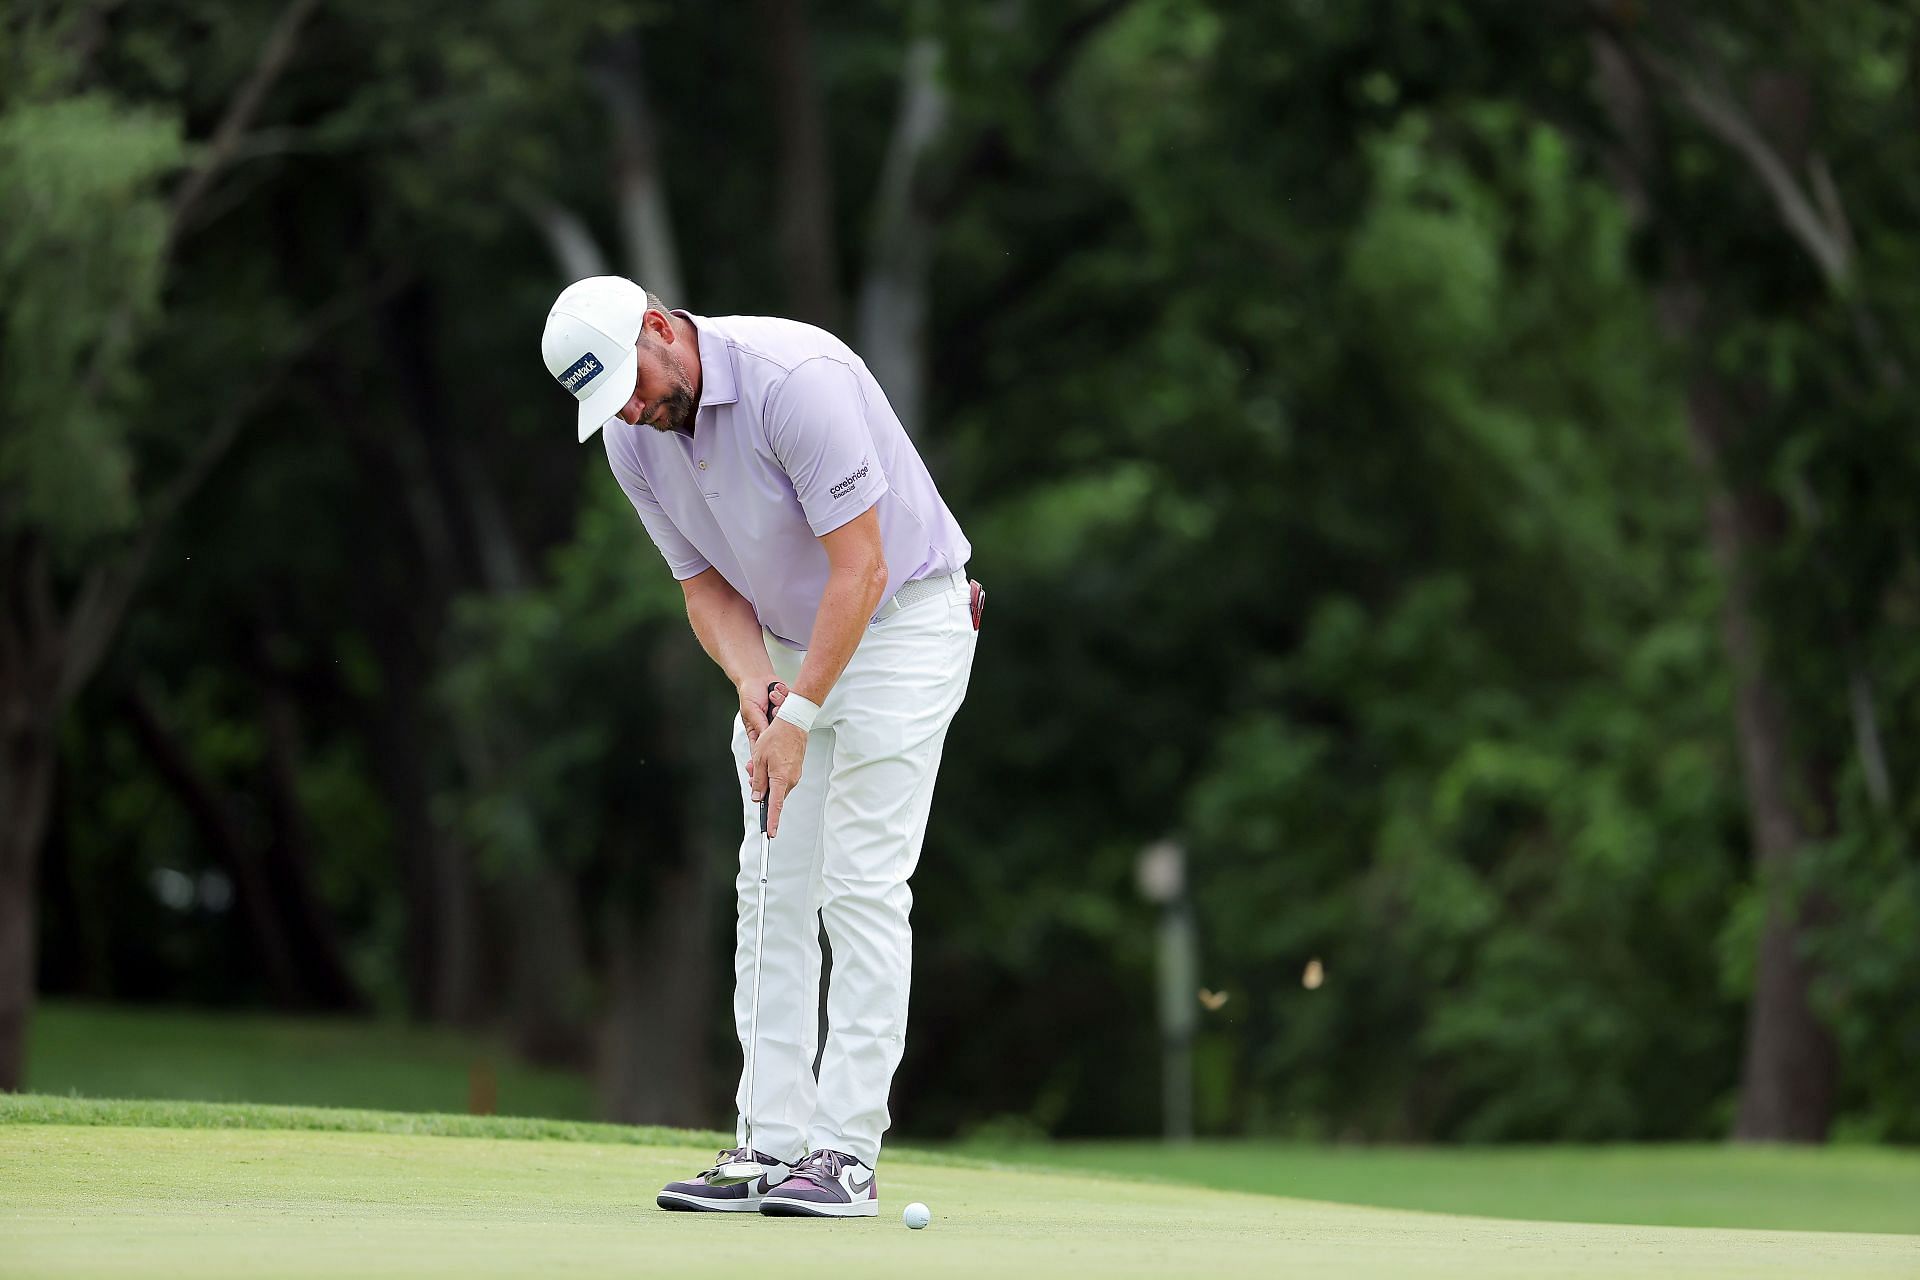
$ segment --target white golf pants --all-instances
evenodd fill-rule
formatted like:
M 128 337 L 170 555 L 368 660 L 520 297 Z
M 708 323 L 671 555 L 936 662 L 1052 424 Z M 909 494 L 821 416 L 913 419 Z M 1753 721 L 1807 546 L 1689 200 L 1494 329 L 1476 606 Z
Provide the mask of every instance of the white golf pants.
M 904 1049 L 912 960 L 909 881 L 921 851 L 946 731 L 966 692 L 976 641 L 964 578 L 943 593 L 914 603 L 871 624 L 810 731 L 800 784 L 787 796 L 769 861 L 752 1118 L 756 1149 L 789 1162 L 819 1147 L 844 1151 L 873 1167 L 890 1120 L 887 1094 Z M 743 836 L 737 882 L 735 1021 L 744 1055 L 751 1020 L 761 845 L 759 808 L 742 773 Z M 832 952 L 826 1049 L 815 1077 L 822 956 L 817 935 L 823 918 Z M 791 686 L 804 656 L 768 639 L 776 675 Z M 751 758 L 743 727 L 736 716 L 732 737 L 737 769 Z M 744 1066 L 736 1092 L 740 1141 L 744 1144 L 747 1078 Z

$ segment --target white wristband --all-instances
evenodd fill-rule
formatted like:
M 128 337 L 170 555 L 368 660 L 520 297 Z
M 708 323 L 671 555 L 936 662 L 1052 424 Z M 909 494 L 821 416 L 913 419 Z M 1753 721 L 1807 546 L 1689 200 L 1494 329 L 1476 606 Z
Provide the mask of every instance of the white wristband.
M 820 709 L 818 705 L 795 693 L 789 692 L 776 713 L 775 718 L 789 722 L 804 732 L 810 732 Z

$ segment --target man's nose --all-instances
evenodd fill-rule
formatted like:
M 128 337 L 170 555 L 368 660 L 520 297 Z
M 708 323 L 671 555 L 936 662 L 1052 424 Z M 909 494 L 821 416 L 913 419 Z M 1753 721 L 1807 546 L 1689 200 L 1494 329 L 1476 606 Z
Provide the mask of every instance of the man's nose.
M 642 398 L 637 392 L 621 410 L 619 416 L 630 425 L 636 425 L 643 418 L 644 403 Z

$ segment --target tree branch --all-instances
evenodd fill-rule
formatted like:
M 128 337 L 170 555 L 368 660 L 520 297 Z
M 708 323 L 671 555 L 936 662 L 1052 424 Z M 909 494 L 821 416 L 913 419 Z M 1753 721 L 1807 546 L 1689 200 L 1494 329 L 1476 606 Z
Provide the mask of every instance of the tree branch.
M 253 416 L 322 337 L 400 287 L 404 277 L 397 272 L 366 290 L 342 297 L 320 309 L 267 373 L 242 395 L 234 399 L 185 464 L 153 502 L 130 547 L 120 558 L 90 570 L 80 589 L 68 623 L 69 646 L 59 672 L 58 697 L 63 704 L 77 694 L 94 674 L 142 581 L 155 546 L 180 511 L 227 454 Z
M 274 25 L 250 75 L 231 100 L 208 145 L 176 193 L 157 256 L 158 273 L 164 279 L 173 254 L 203 196 L 232 158 L 266 95 L 292 57 L 299 31 L 321 0 L 293 0 Z M 123 348 L 132 335 L 136 311 L 131 305 L 122 305 L 105 324 L 84 384 L 88 398 L 97 399 L 105 388 L 109 361 Z
M 658 153 L 657 136 L 651 111 L 641 88 L 644 82 L 639 38 L 629 31 L 611 44 L 607 60 L 594 77 L 605 100 L 615 141 L 616 195 L 629 270 L 638 273 L 641 285 L 675 306 L 684 301 L 677 251 Z
M 1639 45 L 1616 46 L 1617 35 L 1595 38 L 1594 46 L 1606 101 L 1631 149 L 1638 132 L 1643 146 L 1647 114 L 1632 99 L 1644 96 L 1626 48 L 1638 54 L 1638 64 L 1672 88 L 1693 116 L 1746 161 L 1772 196 L 1781 220 L 1819 266 L 1830 289 L 1846 309 L 1862 348 L 1885 386 L 1897 390 L 1906 387 L 1905 371 L 1887 349 L 1873 314 L 1849 287 L 1855 257 L 1851 229 L 1829 168 L 1817 152 L 1807 160 L 1811 194 L 1795 179 L 1783 157 L 1720 85 L 1722 78 L 1686 74 L 1676 63 Z M 1844 611 L 1835 620 L 1848 676 L 1848 705 L 1858 755 L 1871 802 L 1883 816 L 1893 811 L 1894 797 L 1871 679 Z M 1824 573 L 1834 572 L 1821 531 L 1823 520 L 1816 495 L 1802 481 L 1801 518 L 1813 532 L 1813 555 Z
M 1781 219 L 1814 260 L 1835 290 L 1844 290 L 1850 276 L 1852 257 L 1843 226 L 1829 226 L 1785 161 L 1723 88 L 1687 71 L 1664 56 L 1642 48 L 1642 61 L 1663 81 L 1673 88 L 1694 117 L 1711 133 L 1744 158 L 1773 199 Z
M 609 274 L 609 266 L 604 253 L 583 220 L 571 210 L 551 200 L 522 195 L 516 201 L 545 238 L 557 265 L 568 281 Z
M 274 24 L 248 77 L 231 100 L 198 163 L 184 181 L 173 202 L 163 259 L 188 225 L 198 203 L 237 152 L 264 99 L 292 58 L 301 28 L 319 6 L 320 0 L 292 0 Z

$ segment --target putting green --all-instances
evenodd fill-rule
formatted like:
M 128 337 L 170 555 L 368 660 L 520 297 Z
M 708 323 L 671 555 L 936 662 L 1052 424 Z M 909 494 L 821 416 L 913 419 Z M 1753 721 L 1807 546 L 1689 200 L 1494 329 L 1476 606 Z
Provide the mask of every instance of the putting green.
M 1508 1221 L 1365 1208 L 1054 1173 L 889 1159 L 882 1165 L 883 1218 L 845 1222 L 659 1213 L 651 1192 L 712 1158 L 708 1148 L 302 1131 L 88 1127 L 29 1123 L 0 1126 L 0 1273 L 8 1277 L 445 1276 L 746 1274 L 770 1270 L 803 1276 L 1144 1276 L 1321 1274 L 1347 1276 L 1920 1276 L 1920 1242 L 1906 1236 L 1608 1226 Z M 936 1218 L 928 1231 L 906 1231 L 897 1214 L 913 1198 L 928 1202 Z

